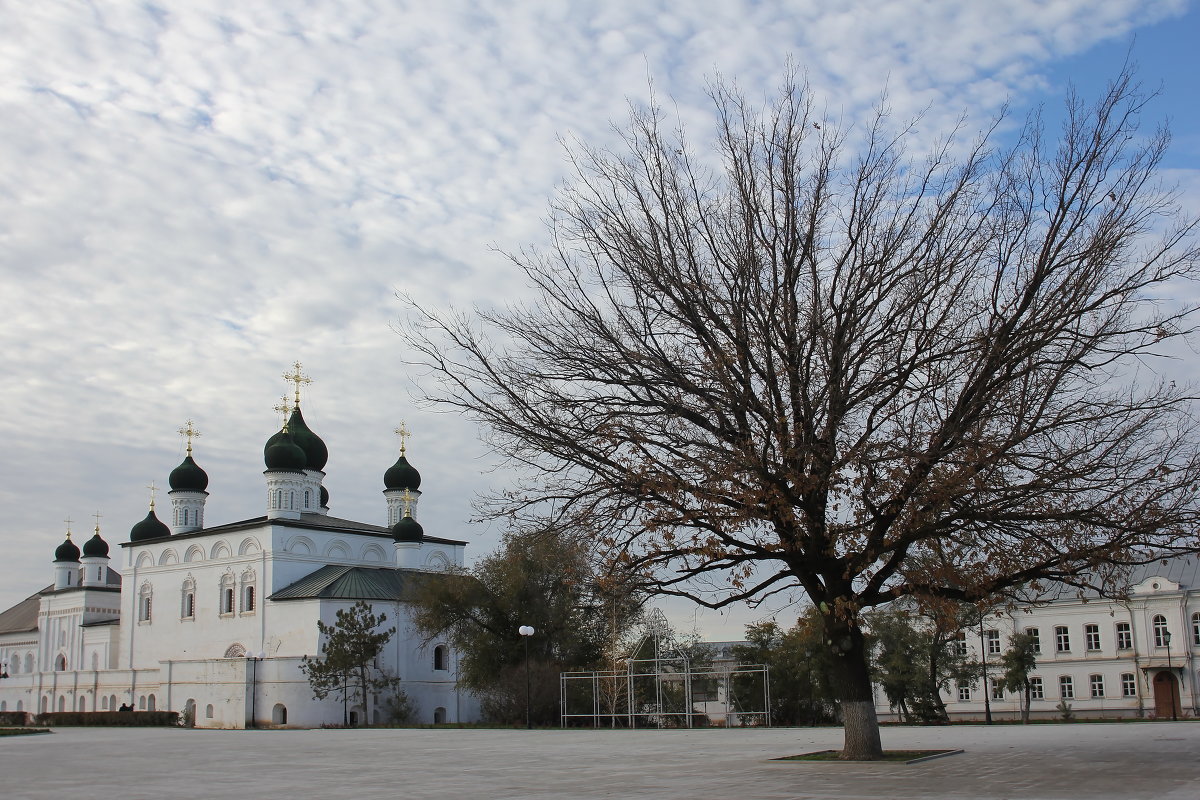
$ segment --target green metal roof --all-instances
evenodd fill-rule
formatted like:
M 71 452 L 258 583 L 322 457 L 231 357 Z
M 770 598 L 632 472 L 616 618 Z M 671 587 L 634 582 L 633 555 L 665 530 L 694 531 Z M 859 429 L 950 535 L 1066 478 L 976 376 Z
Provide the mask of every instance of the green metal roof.
M 380 600 L 400 601 L 406 599 L 408 590 L 420 577 L 419 573 L 389 568 L 374 568 L 327 565 L 300 579 L 270 596 L 271 600 L 315 599 Z

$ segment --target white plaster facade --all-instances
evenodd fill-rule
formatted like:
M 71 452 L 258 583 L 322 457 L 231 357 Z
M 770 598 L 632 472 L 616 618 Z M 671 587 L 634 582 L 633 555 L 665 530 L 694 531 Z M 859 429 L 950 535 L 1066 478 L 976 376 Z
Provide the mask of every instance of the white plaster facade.
M 1067 702 L 1074 717 L 1125 717 L 1172 718 L 1188 718 L 1200 716 L 1200 555 L 1176 557 L 1138 568 L 1132 576 L 1125 599 L 1104 598 L 1091 591 L 1079 596 L 1074 589 L 1063 587 L 1054 599 L 988 617 L 980 629 L 971 631 L 961 645 L 988 664 L 987 700 L 995 719 L 1012 719 L 1020 716 L 1020 695 L 998 690 L 994 683 L 1001 673 L 1000 658 L 1014 633 L 1036 632 L 1041 649 L 1031 676 L 1040 682 L 1040 697 L 1036 689 L 1030 706 L 1032 718 L 1060 717 L 1059 702 Z M 941 695 L 951 718 L 984 719 L 986 712 L 983 682 L 951 687 Z M 882 719 L 895 718 L 881 690 L 876 691 L 879 712 Z
M 271 725 L 301 727 L 341 724 L 350 713 L 358 724 L 386 722 L 386 698 L 371 698 L 366 707 L 344 708 L 339 697 L 316 701 L 300 668 L 301 657 L 321 654 L 317 619 L 332 625 L 337 612 L 364 598 L 397 629 L 376 666 L 400 678 L 421 722 L 454 722 L 478 719 L 478 701 L 456 686 L 457 657 L 443 641 L 423 646 L 412 627 L 404 589 L 416 575 L 463 565 L 465 542 L 427 536 L 394 539 L 391 528 L 335 518 L 325 508 L 281 514 L 273 493 L 263 517 L 202 529 L 204 487 L 173 491 L 173 525 L 153 538 L 124 542 L 110 557 L 55 562 L 56 583 L 0 615 L 0 711 L 106 711 L 128 704 L 139 710 L 193 710 L 197 727 L 234 728 Z M 299 491 L 320 497 L 323 471 L 292 471 Z M 380 501 L 380 518 L 394 513 L 396 486 L 388 486 L 388 499 Z M 267 484 L 274 489 L 288 482 L 279 470 L 267 470 Z M 185 506 L 190 512 L 187 526 L 180 517 Z

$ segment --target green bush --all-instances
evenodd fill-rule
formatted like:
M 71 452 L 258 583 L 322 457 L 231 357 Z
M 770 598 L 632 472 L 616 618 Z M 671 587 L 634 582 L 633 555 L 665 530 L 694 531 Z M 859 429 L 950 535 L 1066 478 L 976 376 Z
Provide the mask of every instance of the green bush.
M 59 727 L 64 726 L 114 726 L 135 727 L 178 726 L 180 716 L 179 712 L 169 711 L 134 711 L 130 712 L 110 711 L 100 712 L 52 712 L 39 714 L 35 719 L 35 724 Z
M 28 713 L 23 711 L 5 711 L 0 713 L 0 726 L 23 726 L 27 724 L 28 718 Z

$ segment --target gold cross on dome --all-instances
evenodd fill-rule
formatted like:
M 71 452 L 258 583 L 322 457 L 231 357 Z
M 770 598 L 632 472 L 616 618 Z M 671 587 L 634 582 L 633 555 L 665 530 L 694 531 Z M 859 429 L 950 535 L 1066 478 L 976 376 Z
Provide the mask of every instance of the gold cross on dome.
M 73 520 L 69 517 L 64 520 L 66 527 L 66 535 L 68 539 L 70 539 L 71 533 L 71 524 Z
M 288 418 L 291 412 L 291 402 L 286 392 L 281 397 L 281 402 L 274 406 L 273 410 L 282 414 L 284 426 L 286 429 Z
M 402 420 L 400 424 L 393 432 L 400 437 L 400 451 L 401 455 L 404 455 L 406 451 L 406 440 L 411 435 L 411 431 L 406 426 Z
M 155 506 L 156 494 L 157 488 L 154 481 L 151 481 L 145 488 L 149 489 L 151 494 L 150 507 L 151 510 L 154 510 Z
M 97 535 L 100 533 L 100 529 L 99 520 L 101 519 L 101 515 L 98 510 L 92 515 L 95 521 L 95 532 Z
M 404 517 L 411 517 L 411 507 L 413 496 L 409 490 L 406 488 L 401 496 L 404 506 Z
M 187 455 L 192 456 L 192 441 L 202 435 L 194 426 L 193 420 L 189 418 L 184 425 L 178 429 L 177 433 L 187 439 Z
M 283 376 L 286 380 L 295 384 L 295 404 L 298 406 L 300 402 L 300 385 L 307 385 L 312 383 L 312 379 L 303 373 L 301 362 L 297 361 L 293 364 L 291 373 L 284 373 Z

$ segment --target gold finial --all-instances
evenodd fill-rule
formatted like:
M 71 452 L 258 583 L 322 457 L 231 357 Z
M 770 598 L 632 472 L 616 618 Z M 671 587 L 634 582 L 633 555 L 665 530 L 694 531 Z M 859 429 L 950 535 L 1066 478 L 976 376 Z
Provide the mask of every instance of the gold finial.
M 311 378 L 304 374 L 303 375 L 301 362 L 297 361 L 293 364 L 291 373 L 284 373 L 283 376 L 286 380 L 295 384 L 295 405 L 299 407 L 300 401 L 300 386 L 311 384 L 312 382 Z
M 413 497 L 409 489 L 405 489 L 401 496 L 402 498 L 404 510 L 404 517 L 411 517 L 411 508 Z
M 200 437 L 201 433 L 195 428 L 192 420 L 188 419 L 185 425 L 178 429 L 178 434 L 187 438 L 187 455 L 192 456 L 192 445 L 193 439 Z
M 283 415 L 283 428 L 286 429 L 289 416 L 291 412 L 291 402 L 286 392 L 281 397 L 281 401 L 273 407 L 273 410 Z
M 156 493 L 157 489 L 154 481 L 151 481 L 145 488 L 149 489 L 151 494 L 150 505 L 150 509 L 152 512 L 155 508 Z
M 100 533 L 100 529 L 99 520 L 101 519 L 101 515 L 98 510 L 92 515 L 95 521 L 95 532 L 98 536 Z
M 411 431 L 406 426 L 402 420 L 398 428 L 394 429 L 394 433 L 398 435 L 400 439 L 400 452 L 402 456 L 406 454 L 406 439 L 411 435 Z
M 69 540 L 71 536 L 71 524 L 73 520 L 69 517 L 64 520 L 66 527 L 66 538 Z

